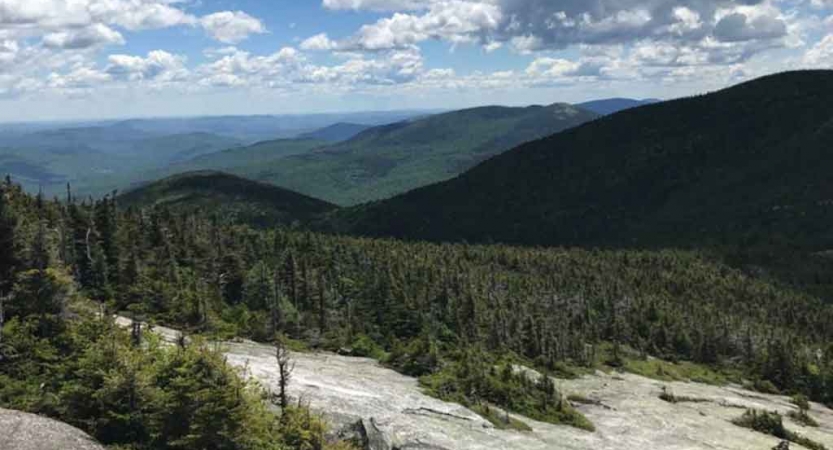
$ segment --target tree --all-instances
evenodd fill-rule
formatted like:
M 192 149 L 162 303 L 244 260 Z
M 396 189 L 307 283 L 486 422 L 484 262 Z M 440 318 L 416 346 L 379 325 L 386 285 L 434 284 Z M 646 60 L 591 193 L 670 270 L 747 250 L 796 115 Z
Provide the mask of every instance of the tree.
M 281 409 L 285 411 L 289 404 L 288 389 L 292 374 L 295 368 L 295 364 L 286 345 L 284 337 L 280 336 L 275 341 L 276 356 L 279 372 L 279 402 Z
M 19 264 L 17 256 L 15 241 L 15 236 L 16 220 L 7 204 L 6 192 L 6 188 L 0 187 L 0 297 L 6 295 L 11 289 L 13 282 L 15 271 Z

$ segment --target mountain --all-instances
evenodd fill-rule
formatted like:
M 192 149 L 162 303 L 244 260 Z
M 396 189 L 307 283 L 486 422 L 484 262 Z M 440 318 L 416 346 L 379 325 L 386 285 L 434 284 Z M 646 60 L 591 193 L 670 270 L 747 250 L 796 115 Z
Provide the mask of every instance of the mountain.
M 625 111 L 519 147 L 487 161 L 456 179 L 419 189 L 385 201 L 359 206 L 336 214 L 330 226 L 359 234 L 442 241 L 495 241 L 524 244 L 629 246 L 702 245 L 715 241 L 747 246 L 767 242 L 784 242 L 794 246 L 825 250 L 833 248 L 833 109 L 833 71 L 803 71 L 770 76 L 707 95 L 661 103 Z
M 35 191 L 42 189 L 47 195 L 63 195 L 67 182 L 71 183 L 78 195 L 96 195 L 113 190 L 141 178 L 140 174 L 199 156 L 239 146 L 240 140 L 210 133 L 192 133 L 161 136 L 135 129 L 123 122 L 111 125 L 54 129 L 14 136 L 9 134 L 0 137 L 0 174 L 9 174 L 15 179 L 20 180 L 26 188 Z
M 247 178 L 253 178 L 260 174 L 266 168 L 280 164 L 282 160 L 288 157 L 308 153 L 328 145 L 327 141 L 308 139 L 279 139 L 260 142 L 248 146 L 228 148 L 224 150 L 201 155 L 184 161 L 180 161 L 161 168 L 157 168 L 137 174 L 137 178 L 144 180 L 154 180 L 179 173 L 206 170 L 221 171 Z
M 610 115 L 624 110 L 646 105 L 661 102 L 657 99 L 650 99 L 640 100 L 624 98 L 612 98 L 608 99 L 603 99 L 577 104 L 576 106 L 596 113 L 600 115 Z
M 220 116 L 169 118 L 156 118 L 132 119 L 120 122 L 120 124 L 138 130 L 159 135 L 184 134 L 200 132 L 217 134 L 242 140 L 249 144 L 266 140 L 294 138 L 306 133 L 340 122 L 378 125 L 423 116 L 431 111 L 382 111 L 380 112 L 367 112 L 289 115 Z
M 142 186 L 127 192 L 119 197 L 119 204 L 124 207 L 147 207 L 158 205 L 173 207 L 179 212 L 202 210 L 225 217 L 233 217 L 242 222 L 260 226 L 289 225 L 299 221 L 303 221 L 335 209 L 334 205 L 274 186 L 249 180 L 221 172 L 201 171 L 181 174 Z
M 354 137 L 358 134 L 372 127 L 371 126 L 351 123 L 337 123 L 308 133 L 303 134 L 298 138 L 307 139 L 312 139 L 321 140 L 334 143 L 345 141 Z
M 235 147 L 242 145 L 240 140 L 210 133 L 200 132 L 170 135 L 148 138 L 135 142 L 132 146 L 132 154 L 143 159 L 148 158 L 153 165 L 183 161 Z
M 283 159 L 273 165 L 263 165 L 260 172 L 254 178 L 339 204 L 348 205 L 389 197 L 418 187 L 452 178 L 482 161 L 524 142 L 552 134 L 597 118 L 597 114 L 564 104 L 515 108 L 492 106 L 452 112 L 371 128 L 347 141 L 304 154 Z

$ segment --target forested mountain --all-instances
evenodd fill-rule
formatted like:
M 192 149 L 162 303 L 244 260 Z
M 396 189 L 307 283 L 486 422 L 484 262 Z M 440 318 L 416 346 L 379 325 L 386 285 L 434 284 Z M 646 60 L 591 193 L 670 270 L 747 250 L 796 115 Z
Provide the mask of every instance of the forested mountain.
M 313 139 L 325 141 L 333 143 L 349 140 L 358 134 L 372 127 L 367 125 L 340 122 L 308 133 L 303 134 L 298 138 L 307 139 Z
M 600 115 L 610 115 L 624 110 L 659 102 L 661 100 L 651 99 L 640 100 L 624 98 L 610 98 L 597 100 L 576 104 L 577 107 L 591 111 L 592 111 Z
M 380 125 L 417 117 L 432 113 L 434 111 L 375 111 L 348 113 L 253 115 L 247 116 L 220 116 L 132 119 L 118 122 L 118 124 L 158 135 L 183 134 L 205 132 L 218 134 L 238 139 L 250 144 L 258 141 L 295 138 L 302 134 L 338 123 L 359 123 L 373 125 Z
M 652 105 L 625 111 L 517 148 L 489 160 L 454 180 L 416 190 L 386 201 L 356 207 L 337 214 L 337 229 L 369 235 L 441 241 L 498 242 L 546 245 L 601 245 L 615 247 L 680 245 L 698 247 L 716 243 L 750 246 L 759 243 L 783 242 L 814 250 L 833 249 L 833 114 L 833 71 L 804 71 L 769 76 L 711 94 Z
M 0 298 L 5 299 L 5 322 L 0 324 L 0 405 L 57 416 L 90 432 L 107 444 L 138 444 L 132 448 L 201 450 L 210 439 L 223 439 L 228 448 L 286 448 L 259 446 L 246 439 L 318 439 L 313 420 L 273 421 L 216 354 L 195 344 L 169 349 L 117 331 L 100 314 L 70 321 L 69 307 L 129 312 L 194 333 L 269 341 L 282 332 L 299 347 L 344 351 L 376 358 L 406 374 L 417 376 L 432 395 L 467 405 L 499 423 L 505 419 L 490 414 L 489 403 L 538 420 L 594 429 L 546 377 L 537 382 L 512 369 L 518 363 L 566 377 L 598 369 L 636 370 L 650 362 L 658 377 L 665 368 L 648 356 L 689 363 L 667 366 L 679 370 L 697 362 L 698 380 L 716 382 L 730 379 L 772 392 L 803 393 L 818 401 L 833 402 L 833 304 L 762 277 L 751 277 L 700 251 L 598 251 L 416 243 L 331 236 L 282 229 L 260 230 L 219 220 L 176 204 L 120 209 L 112 198 L 62 204 L 27 195 L 11 183 L 3 183 L 0 193 Z M 300 434 L 286 434 L 293 428 L 314 429 Z
M 180 174 L 136 188 L 118 197 L 118 201 L 121 206 L 138 208 L 161 205 L 181 211 L 203 211 L 228 221 L 235 221 L 262 226 L 290 225 L 299 221 L 307 221 L 316 216 L 335 209 L 334 205 L 274 186 L 249 180 L 220 172 L 200 171 Z
M 126 122 L 107 125 L 46 130 L 23 134 L 10 134 L 0 135 L 0 174 L 9 174 L 22 182 L 32 193 L 42 190 L 49 194 L 61 195 L 68 183 L 74 184 L 75 190 L 86 194 L 107 192 L 125 185 L 134 180 L 134 174 L 219 151 L 239 146 L 240 140 L 210 133 L 195 133 L 168 135 L 158 135 L 131 127 Z
M 452 112 L 368 129 L 348 141 L 321 149 L 317 151 L 284 159 L 277 164 L 264 167 L 254 178 L 343 205 L 384 198 L 435 182 L 449 179 L 482 161 L 521 143 L 552 134 L 596 118 L 596 114 L 564 104 L 557 104 L 545 107 L 535 106 L 526 108 L 486 107 Z

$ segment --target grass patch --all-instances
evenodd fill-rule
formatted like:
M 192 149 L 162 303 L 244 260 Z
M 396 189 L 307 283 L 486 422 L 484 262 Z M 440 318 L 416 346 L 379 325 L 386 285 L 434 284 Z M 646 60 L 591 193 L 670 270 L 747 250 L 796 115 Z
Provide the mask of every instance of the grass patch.
M 680 362 L 674 363 L 656 359 L 627 359 L 624 364 L 623 369 L 628 372 L 643 376 L 649 378 L 665 381 L 690 381 L 704 384 L 715 385 L 725 385 L 732 381 L 732 376 L 706 366 L 689 362 Z
M 501 413 L 501 411 L 486 404 L 472 406 L 470 409 L 493 424 L 497 429 L 506 430 L 512 430 L 526 432 L 531 432 L 532 428 L 524 422 L 514 418 L 505 413 Z
M 711 402 L 711 400 L 703 398 L 683 396 L 678 396 L 676 395 L 665 387 L 663 387 L 663 391 L 659 396 L 659 398 L 667 402 L 675 404 L 680 403 L 706 403 Z
M 783 424 L 782 416 L 776 412 L 771 412 L 752 410 L 747 410 L 742 416 L 732 421 L 735 425 L 746 428 L 803 446 L 811 450 L 826 450 L 826 446 L 786 429 Z
M 819 426 L 818 422 L 811 417 L 809 415 L 806 411 L 800 410 L 802 411 L 791 411 L 787 413 L 787 416 L 795 422 L 807 427 L 813 427 L 815 428 Z
M 500 361 L 485 353 L 467 352 L 443 365 L 440 370 L 420 378 L 421 383 L 429 394 L 446 401 L 456 402 L 473 409 L 483 404 L 497 405 L 504 410 L 542 422 L 566 425 L 589 431 L 595 431 L 594 425 L 565 399 L 557 389 L 551 377 L 534 375 L 516 371 L 511 361 Z
M 630 373 L 662 381 L 688 381 L 717 386 L 723 386 L 730 383 L 742 383 L 743 373 L 739 370 L 731 367 L 721 366 L 712 366 L 685 361 L 669 361 L 661 359 L 647 357 L 639 352 L 627 346 L 621 344 L 617 351 L 614 345 L 608 342 L 604 342 L 596 346 L 592 369 L 610 373 L 616 371 Z M 581 367 L 573 370 L 583 373 L 589 373 L 589 369 Z M 614 365 L 609 364 L 614 361 Z

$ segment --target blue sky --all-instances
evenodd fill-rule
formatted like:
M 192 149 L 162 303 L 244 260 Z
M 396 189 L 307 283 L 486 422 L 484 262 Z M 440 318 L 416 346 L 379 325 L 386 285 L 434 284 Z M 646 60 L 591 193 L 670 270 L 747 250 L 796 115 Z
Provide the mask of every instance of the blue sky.
M 765 74 L 796 68 L 833 68 L 833 0 L 222 0 L 0 0 L 0 121 L 191 115 L 289 113 L 426 108 L 455 108 L 487 104 L 522 105 L 580 101 L 610 96 L 670 98 L 712 90 Z

